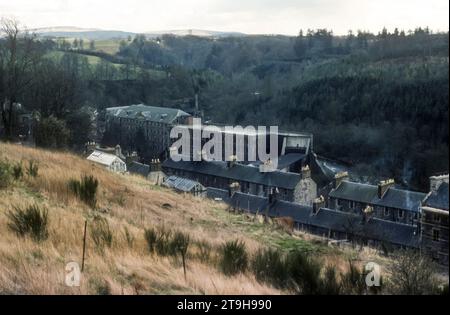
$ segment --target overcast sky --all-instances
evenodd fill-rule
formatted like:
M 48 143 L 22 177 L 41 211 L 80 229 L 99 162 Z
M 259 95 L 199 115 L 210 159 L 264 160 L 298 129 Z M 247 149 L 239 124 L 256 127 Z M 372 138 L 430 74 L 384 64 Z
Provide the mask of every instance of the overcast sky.
M 225 31 L 238 31 L 253 34 L 263 33 L 272 34 L 297 34 L 300 28 L 332 28 L 336 34 L 345 34 L 350 29 L 361 29 L 377 31 L 384 26 L 391 30 L 395 27 L 407 30 L 420 26 L 429 26 L 432 30 L 449 31 L 449 0 L 443 0 L 0 0 L 0 16 L 16 17 L 24 25 L 30 28 L 53 26 L 72 26 L 140 32 L 163 30 L 190 29 L 201 29 Z

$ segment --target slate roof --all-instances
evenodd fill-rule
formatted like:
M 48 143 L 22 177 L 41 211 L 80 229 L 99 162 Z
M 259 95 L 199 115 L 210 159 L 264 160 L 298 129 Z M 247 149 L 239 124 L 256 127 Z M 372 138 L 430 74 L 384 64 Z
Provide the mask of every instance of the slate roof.
M 131 173 L 140 175 L 146 177 L 147 177 L 150 172 L 150 166 L 148 165 L 137 162 L 132 162 L 128 167 L 128 171 Z
M 168 124 L 172 123 L 179 117 L 186 117 L 191 115 L 179 109 L 171 108 L 150 106 L 142 104 L 138 104 L 134 105 L 119 107 L 112 107 L 106 109 L 107 114 L 117 117 L 121 118 L 138 119 L 149 121 L 166 123 Z
M 105 166 L 110 166 L 114 161 L 118 160 L 123 163 L 124 163 L 121 159 L 114 155 L 95 150 L 95 151 L 90 154 L 87 158 L 87 160 L 98 163 Z
M 337 188 L 332 190 L 329 195 L 330 197 L 380 206 L 406 210 L 409 211 L 419 212 L 421 203 L 426 196 L 426 194 L 418 192 L 397 189 L 395 188 L 391 188 L 386 192 L 382 198 L 378 198 L 378 186 L 346 181 L 343 181 Z
M 163 185 L 164 185 L 170 188 L 185 192 L 189 192 L 193 190 L 196 187 L 200 187 L 203 191 L 204 187 L 201 184 L 195 181 L 188 179 L 175 176 L 170 176 L 164 181 Z
M 236 192 L 231 198 L 226 197 L 222 200 L 231 206 L 252 213 L 266 214 L 271 217 L 290 217 L 297 223 L 309 226 L 321 228 L 338 232 L 347 233 L 374 240 L 390 242 L 397 245 L 411 247 L 418 247 L 418 235 L 414 226 L 373 218 L 364 223 L 362 217 L 354 214 L 323 208 L 315 215 L 312 212 L 312 207 L 299 205 L 301 204 L 278 200 L 269 205 L 268 198 Z M 222 194 L 228 196 L 227 191 L 216 189 L 210 195 L 208 187 L 208 197 Z
M 449 184 L 447 183 L 442 183 L 436 192 L 432 192 L 428 195 L 424 201 L 424 206 L 432 207 L 432 208 L 445 210 L 449 210 Z
M 305 154 L 297 153 L 287 153 L 289 154 L 282 155 L 278 157 L 278 161 L 277 168 L 279 170 L 284 169 L 298 162 L 303 160 L 306 156 Z M 249 163 L 256 166 L 263 164 L 262 163 L 262 162 L 258 161 L 259 162 Z
M 207 187 L 207 198 L 214 199 L 218 199 L 228 203 L 230 198 L 229 199 L 229 194 L 227 190 L 220 189 L 212 187 Z
M 226 162 L 208 162 L 204 161 L 198 162 L 193 162 L 185 161 L 175 162 L 171 159 L 167 159 L 162 165 L 163 168 L 175 169 L 208 175 L 231 179 L 231 180 L 247 182 L 269 186 L 283 188 L 293 190 L 302 178 L 300 174 L 277 171 L 266 173 L 261 173 L 258 167 L 253 166 L 243 165 L 238 163 L 229 168 Z

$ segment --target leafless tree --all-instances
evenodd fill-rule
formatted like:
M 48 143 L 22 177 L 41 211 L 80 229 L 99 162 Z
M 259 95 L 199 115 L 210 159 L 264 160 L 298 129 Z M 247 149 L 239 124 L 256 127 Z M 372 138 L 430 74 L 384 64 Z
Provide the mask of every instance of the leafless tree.
M 32 78 L 31 73 L 36 63 L 37 58 L 34 38 L 29 34 L 21 30 L 18 20 L 3 18 L 0 21 L 0 101 L 2 121 L 4 128 L 6 138 L 12 138 L 14 131 L 14 111 L 19 101 L 20 94 L 30 85 Z
M 436 292 L 437 282 L 430 260 L 417 251 L 409 250 L 403 250 L 396 253 L 393 258 L 394 258 L 388 269 L 390 275 L 389 280 L 393 293 L 408 295 L 417 295 L 432 294 Z

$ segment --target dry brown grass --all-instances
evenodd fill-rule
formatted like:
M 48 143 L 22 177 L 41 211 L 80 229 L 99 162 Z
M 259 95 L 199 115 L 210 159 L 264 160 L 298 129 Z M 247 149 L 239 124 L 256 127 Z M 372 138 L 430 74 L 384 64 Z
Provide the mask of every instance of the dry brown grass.
M 228 240 L 239 238 L 245 241 L 251 251 L 256 250 L 262 244 L 216 216 L 214 211 L 226 211 L 224 206 L 187 195 L 180 195 L 150 184 L 141 177 L 113 174 L 79 157 L 68 153 L 52 152 L 9 144 L 0 143 L 0 158 L 15 163 L 21 161 L 25 167 L 31 159 L 39 164 L 39 175 L 36 179 L 25 176 L 23 180 L 0 192 L 0 293 L 23 294 L 98 294 L 98 285 L 107 283 L 112 294 L 161 294 L 165 293 L 194 294 L 280 294 L 278 290 L 258 283 L 250 273 L 228 278 L 222 275 L 214 265 L 214 260 L 204 263 L 196 257 L 196 245 L 191 245 L 187 265 L 187 279 L 185 279 L 182 266 L 178 259 L 149 255 L 143 235 L 146 227 L 163 225 L 169 228 L 176 228 L 189 234 L 194 241 L 206 240 L 214 248 Z M 5 213 L 15 206 L 24 206 L 36 203 L 49 210 L 50 228 L 48 241 L 37 243 L 27 238 L 20 238 L 8 229 Z M 64 284 L 66 263 L 73 261 L 81 263 L 83 227 L 86 218 L 89 223 L 94 215 L 101 215 L 108 220 L 114 236 L 112 247 L 101 250 L 95 247 L 89 236 L 87 244 L 86 269 L 82 276 L 81 287 L 71 288 Z M 70 179 L 79 179 L 83 174 L 94 175 L 99 181 L 98 210 L 94 211 L 77 199 L 66 187 Z M 135 240 L 130 247 L 125 236 L 125 226 Z

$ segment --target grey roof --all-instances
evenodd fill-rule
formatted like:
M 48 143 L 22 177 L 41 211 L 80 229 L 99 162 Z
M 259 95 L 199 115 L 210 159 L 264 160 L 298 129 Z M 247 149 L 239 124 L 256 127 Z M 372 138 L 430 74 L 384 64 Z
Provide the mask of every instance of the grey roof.
M 445 182 L 441 184 L 436 192 L 432 192 L 428 195 L 424 201 L 424 206 L 432 207 L 433 208 L 445 210 L 449 210 L 449 184 Z
M 177 190 L 185 192 L 189 192 L 196 188 L 196 187 L 202 189 L 200 190 L 204 190 L 204 187 L 199 183 L 195 181 L 188 179 L 175 176 L 170 176 L 164 181 L 163 185 L 167 186 L 168 187 L 173 188 Z
M 128 170 L 130 173 L 142 175 L 142 176 L 147 177 L 150 172 L 150 166 L 148 165 L 137 162 L 133 162 L 128 166 Z
M 290 166 L 305 159 L 306 155 L 305 154 L 297 153 L 287 153 L 289 154 L 282 155 L 278 157 L 278 160 L 277 169 L 281 170 Z M 263 163 L 261 162 L 256 162 L 254 163 L 249 163 L 256 166 L 257 166 Z
M 106 109 L 107 114 L 112 116 L 121 118 L 138 119 L 149 121 L 167 123 L 169 124 L 174 122 L 178 117 L 186 117 L 191 115 L 179 109 L 171 108 L 150 106 L 142 104 L 137 105 L 133 105 L 120 107 L 112 107 Z
M 346 181 L 343 181 L 337 188 L 332 190 L 329 195 L 330 197 L 342 199 L 375 205 L 411 211 L 418 212 L 422 201 L 426 196 L 426 194 L 418 192 L 397 189 L 395 188 L 391 188 L 386 192 L 382 198 L 378 198 L 378 186 Z
M 218 199 L 223 200 L 223 201 L 228 203 L 230 198 L 229 199 L 229 194 L 227 190 L 220 189 L 212 187 L 207 187 L 207 198 L 214 199 Z
M 200 162 L 193 162 L 185 161 L 175 162 L 171 159 L 168 159 L 162 163 L 162 168 L 168 168 L 215 176 L 233 180 L 247 182 L 264 185 L 272 187 L 276 187 L 288 189 L 294 189 L 302 178 L 300 174 L 277 171 L 265 173 L 260 172 L 258 167 L 245 165 L 237 163 L 231 167 L 227 167 L 227 162 L 208 162 L 204 161 Z
M 290 217 L 297 223 L 339 232 L 352 234 L 361 237 L 374 240 L 389 242 L 398 245 L 410 247 L 418 247 L 418 235 L 415 227 L 413 226 L 375 218 L 371 218 L 368 222 L 364 222 L 362 216 L 344 212 L 323 208 L 315 215 L 312 212 L 312 207 L 299 205 L 301 204 L 278 200 L 270 204 L 268 198 L 236 192 L 231 198 L 225 197 L 223 200 L 229 205 L 254 214 L 258 213 L 262 214 L 266 214 L 271 217 Z M 215 189 L 215 194 L 219 194 L 218 189 Z M 226 194 L 226 190 L 222 190 L 222 194 Z

